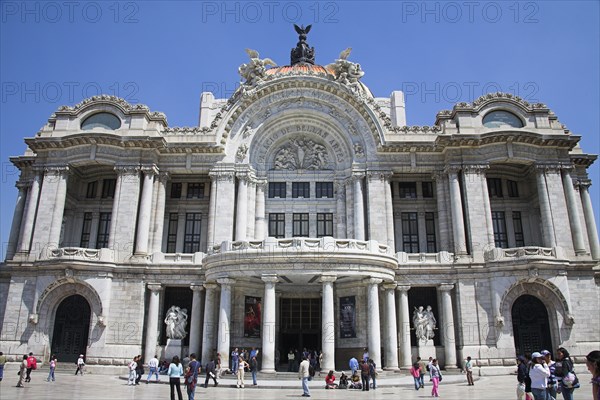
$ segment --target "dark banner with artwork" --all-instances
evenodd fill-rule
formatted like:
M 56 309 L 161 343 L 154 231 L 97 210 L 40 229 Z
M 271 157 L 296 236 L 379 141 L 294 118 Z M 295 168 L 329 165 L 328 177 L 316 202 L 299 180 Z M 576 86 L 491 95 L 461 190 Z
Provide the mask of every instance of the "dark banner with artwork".
M 244 331 L 244 336 L 252 338 L 260 338 L 261 332 L 261 308 L 262 306 L 260 297 L 254 297 L 246 296 L 245 299 Z
M 355 296 L 350 296 L 346 297 L 340 297 L 340 338 L 356 338 L 356 316 L 355 311 L 356 307 L 355 302 Z

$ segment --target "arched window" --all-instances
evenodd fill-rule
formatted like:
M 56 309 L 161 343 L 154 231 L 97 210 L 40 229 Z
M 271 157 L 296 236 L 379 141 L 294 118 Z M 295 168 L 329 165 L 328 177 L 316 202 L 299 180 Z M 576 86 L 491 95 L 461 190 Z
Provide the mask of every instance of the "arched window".
M 488 128 L 504 128 L 509 127 L 518 128 L 522 128 L 523 124 L 520 118 L 510 112 L 501 110 L 489 112 L 483 119 L 483 125 Z
M 87 118 L 82 122 L 81 127 L 82 130 L 90 130 L 96 128 L 100 128 L 110 130 L 115 130 L 120 128 L 121 124 L 121 120 L 113 114 L 102 112 L 93 115 Z

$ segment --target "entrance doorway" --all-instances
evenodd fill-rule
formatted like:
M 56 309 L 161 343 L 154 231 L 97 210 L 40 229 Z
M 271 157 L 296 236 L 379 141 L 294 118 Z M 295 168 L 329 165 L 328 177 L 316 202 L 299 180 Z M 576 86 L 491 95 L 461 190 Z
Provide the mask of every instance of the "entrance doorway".
M 301 360 L 302 353 L 304 348 L 317 351 L 321 350 L 321 298 L 282 298 L 280 302 L 280 328 L 279 343 L 278 347 L 281 355 L 280 359 L 281 363 L 288 364 L 288 359 L 287 355 L 290 349 L 298 351 L 299 360 L 295 360 L 298 364 Z
M 530 353 L 544 349 L 552 350 L 552 343 L 547 310 L 543 303 L 536 297 L 529 295 L 522 295 L 514 303 L 512 309 L 512 319 L 514 334 L 515 348 L 518 355 L 522 355 L 526 352 Z
M 63 362 L 76 362 L 80 354 L 86 354 L 91 312 L 89 304 L 85 298 L 79 295 L 73 295 L 64 299 L 60 304 L 56 312 L 51 349 L 52 354 L 56 355 L 57 359 Z

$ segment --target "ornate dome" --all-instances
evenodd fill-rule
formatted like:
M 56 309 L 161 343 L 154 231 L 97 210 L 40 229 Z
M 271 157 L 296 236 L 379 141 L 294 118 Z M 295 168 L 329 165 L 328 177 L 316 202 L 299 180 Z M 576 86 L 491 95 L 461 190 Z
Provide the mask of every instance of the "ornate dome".
M 335 77 L 334 72 L 326 67 L 320 65 L 302 64 L 295 64 L 297 65 L 287 66 L 274 67 L 266 70 L 266 75 L 270 76 L 277 75 L 318 75 Z

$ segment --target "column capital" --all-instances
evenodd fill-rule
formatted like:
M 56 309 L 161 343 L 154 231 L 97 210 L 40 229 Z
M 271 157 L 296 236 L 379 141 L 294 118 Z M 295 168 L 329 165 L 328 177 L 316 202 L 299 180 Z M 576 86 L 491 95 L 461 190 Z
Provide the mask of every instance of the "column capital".
M 580 188 L 587 189 L 592 185 L 592 181 L 589 179 L 579 179 L 577 182 Z
M 369 277 L 371 278 L 364 278 L 362 282 L 366 284 L 373 284 L 377 285 L 383 282 L 383 279 L 379 278 L 373 278 Z
M 277 276 L 278 275 L 261 275 L 261 280 L 266 283 L 269 283 L 274 284 L 280 281 L 279 280 Z
M 436 170 L 431 173 L 431 178 L 437 182 L 443 181 L 447 176 L 448 172 L 445 170 Z
M 443 291 L 441 292 L 447 291 L 451 291 L 454 287 L 456 285 L 448 283 L 447 283 L 443 283 L 438 286 L 438 290 Z
M 393 172 L 388 171 L 374 170 L 370 170 L 366 172 L 367 179 L 371 181 L 372 180 L 377 180 L 384 181 L 390 177 L 391 177 L 392 173 Z
M 384 290 L 392 290 L 392 291 L 396 289 L 397 285 L 397 283 L 395 282 L 384 282 L 382 286 Z
M 158 292 L 162 290 L 162 284 L 158 283 L 147 283 L 147 288 L 152 292 Z
M 20 180 L 15 183 L 15 187 L 19 190 L 24 190 L 29 188 L 32 184 L 32 180 Z
M 537 171 L 539 173 L 552 173 L 559 174 L 562 168 L 562 165 L 559 163 L 537 164 L 537 162 L 534 167 Z
M 462 165 L 458 164 L 449 164 L 444 168 L 443 172 L 449 175 L 454 174 L 458 174 L 462 169 Z
M 204 288 L 208 291 L 212 290 L 216 290 L 218 288 L 218 284 L 214 282 L 203 283 Z
M 162 183 L 166 183 L 170 178 L 170 173 L 166 171 L 160 171 L 158 174 L 158 180 Z
M 235 170 L 231 169 L 227 169 L 217 168 L 218 169 L 211 170 L 208 175 L 210 176 L 212 180 L 221 181 L 226 181 L 233 182 L 234 179 L 236 174 L 235 175 Z
M 156 175 L 159 173 L 158 166 L 157 168 L 156 164 L 141 164 L 140 167 L 140 171 L 141 171 L 146 175 Z
M 324 283 L 332 283 L 336 281 L 337 280 L 337 276 L 331 275 L 323 275 L 319 278 L 319 282 Z
M 46 165 L 48 166 L 44 166 L 44 173 L 47 174 L 60 175 L 69 173 L 69 169 L 70 169 L 68 165 Z
M 234 284 L 235 283 L 235 279 L 229 278 L 219 278 L 218 280 L 217 278 L 217 283 L 221 285 L 222 286 L 229 286 Z
M 200 292 L 204 290 L 204 288 L 203 283 L 199 282 L 197 283 L 191 283 L 190 285 L 190 289 L 195 292 Z
M 114 170 L 118 175 L 134 175 L 138 174 L 140 170 L 140 166 L 131 164 L 130 165 L 122 164 L 118 164 L 120 165 L 115 165 Z
M 411 288 L 411 286 L 409 285 L 405 285 L 399 284 L 396 286 L 396 290 L 402 292 L 408 292 Z
M 365 176 L 366 175 L 364 171 L 352 171 L 352 173 L 350 177 L 349 176 L 349 180 L 353 182 L 362 180 Z
M 463 165 L 463 170 L 465 174 L 470 174 L 485 175 L 486 170 L 490 168 L 488 164 L 483 163 L 479 164 L 469 164 Z

